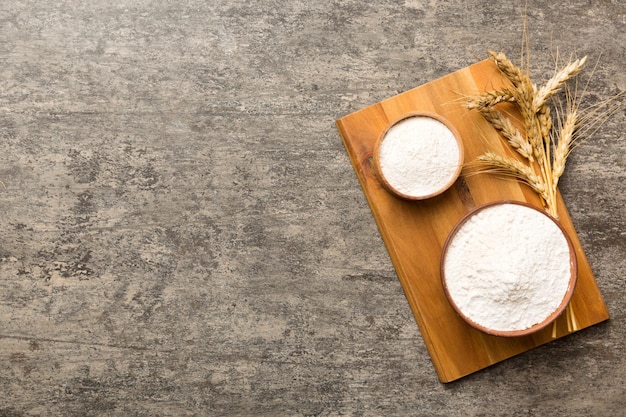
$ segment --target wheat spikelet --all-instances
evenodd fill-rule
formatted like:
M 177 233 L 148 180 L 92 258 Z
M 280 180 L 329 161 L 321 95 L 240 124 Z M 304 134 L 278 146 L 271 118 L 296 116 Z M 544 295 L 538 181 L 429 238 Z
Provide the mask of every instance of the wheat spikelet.
M 551 112 L 549 107 L 543 104 L 539 109 L 537 113 L 537 120 L 539 124 L 539 132 L 544 141 L 546 141 L 550 138 L 550 134 L 553 124 L 551 116 Z

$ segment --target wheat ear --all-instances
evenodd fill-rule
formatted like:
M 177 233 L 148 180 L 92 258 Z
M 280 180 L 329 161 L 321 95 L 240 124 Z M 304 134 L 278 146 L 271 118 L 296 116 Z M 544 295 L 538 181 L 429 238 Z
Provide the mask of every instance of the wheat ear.
M 540 176 L 536 175 L 530 166 L 525 164 L 514 158 L 501 156 L 493 152 L 488 151 L 476 159 L 482 166 L 480 172 L 487 172 L 497 174 L 503 177 L 511 177 L 523 182 L 530 186 L 544 201 L 548 201 L 548 190 L 545 183 Z
M 489 107 L 480 110 L 481 113 L 486 120 L 497 130 L 501 132 L 512 148 L 516 151 L 523 157 L 532 162 L 534 161 L 533 154 L 533 149 L 530 143 L 526 139 L 512 123 L 510 119 L 504 116 L 501 112 Z
M 556 187 L 559 179 L 564 172 L 566 160 L 571 150 L 574 139 L 574 136 L 578 122 L 578 116 L 576 111 L 572 110 L 567 114 L 558 134 L 558 138 L 554 153 L 553 168 L 552 172 L 553 182 L 553 186 Z
M 488 51 L 497 66 L 500 70 L 511 82 L 517 88 L 522 82 L 523 78 L 523 74 L 519 68 L 508 59 L 504 53 L 500 52 Z
M 466 105 L 466 108 L 471 109 L 476 109 L 481 110 L 492 107 L 500 103 L 507 102 L 515 102 L 515 93 L 508 89 L 501 89 L 503 90 L 491 91 L 486 92 L 479 96 L 471 98 Z
M 572 62 L 559 71 L 544 85 L 538 89 L 533 101 L 533 108 L 537 111 L 546 104 L 547 99 L 556 93 L 566 81 L 575 76 L 586 62 L 587 56 Z

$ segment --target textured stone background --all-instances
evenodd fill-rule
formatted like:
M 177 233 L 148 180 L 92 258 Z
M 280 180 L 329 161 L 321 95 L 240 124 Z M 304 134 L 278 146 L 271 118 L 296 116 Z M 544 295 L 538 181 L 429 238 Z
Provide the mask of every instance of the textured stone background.
M 447 385 L 440 384 L 334 124 L 335 119 L 485 58 L 489 48 L 520 56 L 522 2 L 449 0 L 364 1 L 86 0 L 14 0 L 0 4 L 0 178 L 7 187 L 0 191 L 0 416 L 366 416 L 623 415 L 626 404 L 626 171 L 625 110 L 621 109 L 575 151 L 561 188 L 613 319 Z M 592 104 L 626 89 L 626 4 L 620 0 L 529 1 L 528 12 L 534 74 L 550 74 L 553 53 L 590 55 L 584 81 L 597 62 L 585 103 Z

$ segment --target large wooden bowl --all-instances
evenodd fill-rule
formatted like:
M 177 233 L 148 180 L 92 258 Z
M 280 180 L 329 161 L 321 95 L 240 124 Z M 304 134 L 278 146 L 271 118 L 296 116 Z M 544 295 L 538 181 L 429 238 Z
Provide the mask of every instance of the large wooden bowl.
M 490 335 L 510 337 L 516 337 L 528 335 L 536 332 L 544 328 L 554 321 L 566 308 L 574 292 L 577 279 L 577 260 L 573 244 L 566 231 L 559 222 L 545 212 L 527 203 L 515 201 L 495 201 L 478 207 L 468 213 L 455 225 L 445 241 L 440 261 L 441 278 L 445 294 L 452 307 L 463 320 L 473 327 Z M 449 248 L 455 237 L 461 228 L 469 222 L 479 213 L 488 208 L 505 204 L 522 206 L 535 211 L 544 216 L 557 226 L 562 233 L 568 246 L 569 252 L 569 265 L 570 269 L 569 278 L 566 291 L 561 294 L 555 294 L 555 296 L 561 297 L 560 302 L 557 308 L 550 312 L 546 312 L 545 318 L 529 327 L 514 329 L 495 329 L 487 327 L 483 323 L 479 323 L 470 317 L 459 305 L 451 293 L 446 275 L 445 263 Z M 542 242 L 533 242 L 533 245 L 540 245 Z M 475 260 L 477 263 L 481 262 L 480 258 Z

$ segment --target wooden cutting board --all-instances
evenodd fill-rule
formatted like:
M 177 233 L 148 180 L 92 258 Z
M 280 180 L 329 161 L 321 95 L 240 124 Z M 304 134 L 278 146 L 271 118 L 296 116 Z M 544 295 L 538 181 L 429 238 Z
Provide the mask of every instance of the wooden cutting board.
M 540 206 L 540 200 L 528 187 L 515 181 L 502 179 L 489 174 L 467 176 L 466 169 L 453 186 L 441 195 L 424 201 L 407 201 L 399 199 L 385 190 L 375 175 L 372 162 L 373 146 L 386 125 L 408 112 L 419 110 L 434 112 L 449 120 L 459 130 L 464 146 L 466 163 L 488 150 L 508 152 L 500 136 L 477 112 L 467 110 L 464 106 L 467 97 L 500 87 L 507 82 L 490 59 L 486 60 L 338 119 L 337 126 L 414 315 L 441 382 L 450 382 L 520 353 L 608 319 L 609 314 L 564 203 L 559 194 L 559 218 L 574 244 L 578 260 L 578 279 L 576 288 L 568 309 L 552 325 L 530 336 L 511 338 L 491 336 L 474 329 L 457 316 L 445 297 L 440 279 L 439 266 L 441 252 L 444 241 L 455 224 L 475 206 L 498 200 L 517 200 Z

